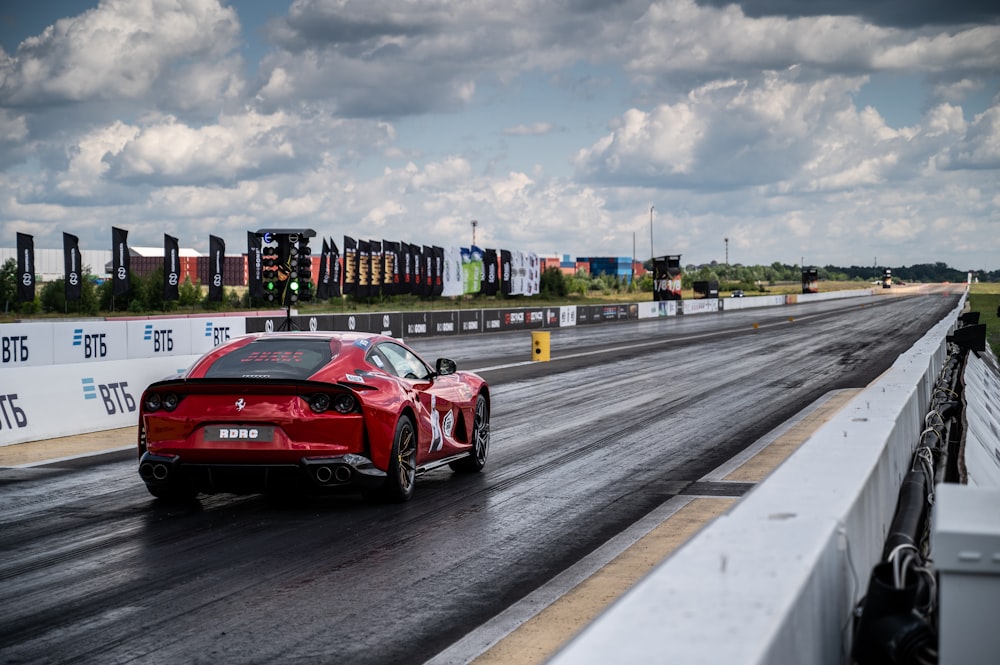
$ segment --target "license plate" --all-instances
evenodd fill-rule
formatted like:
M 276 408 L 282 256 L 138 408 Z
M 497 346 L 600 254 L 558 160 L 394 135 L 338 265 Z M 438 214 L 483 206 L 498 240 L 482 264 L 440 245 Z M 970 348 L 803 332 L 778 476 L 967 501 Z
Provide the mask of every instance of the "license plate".
M 205 426 L 205 440 L 214 442 L 223 441 L 252 442 L 272 442 L 274 426 L 222 425 Z

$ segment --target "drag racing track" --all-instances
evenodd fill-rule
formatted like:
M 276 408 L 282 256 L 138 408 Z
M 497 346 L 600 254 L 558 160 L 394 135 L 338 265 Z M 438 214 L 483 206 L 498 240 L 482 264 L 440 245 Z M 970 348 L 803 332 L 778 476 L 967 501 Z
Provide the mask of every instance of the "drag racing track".
M 353 495 L 278 500 L 261 496 L 212 495 L 191 506 L 165 506 L 148 495 L 137 474 L 134 454 L 0 470 L 0 663 L 423 663 L 540 586 L 675 495 L 714 490 L 698 480 L 830 390 L 865 386 L 957 304 L 958 295 L 935 294 L 910 297 L 878 296 L 774 308 L 559 329 L 551 332 L 552 362 L 531 362 L 530 332 L 419 340 L 412 345 L 427 357 L 450 356 L 464 369 L 478 369 L 492 385 L 492 446 L 484 473 L 464 476 L 441 468 L 418 478 L 414 499 L 407 504 L 374 504 Z

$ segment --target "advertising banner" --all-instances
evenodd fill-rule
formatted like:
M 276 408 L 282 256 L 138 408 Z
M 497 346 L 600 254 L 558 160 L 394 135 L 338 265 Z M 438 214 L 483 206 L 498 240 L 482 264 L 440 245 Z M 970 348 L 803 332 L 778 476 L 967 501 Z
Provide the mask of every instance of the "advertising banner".
M 319 300 L 326 300 L 330 298 L 329 269 L 330 247 L 327 239 L 323 237 L 320 259 L 319 271 L 317 281 L 316 298 Z
M 368 241 L 360 240 L 357 243 L 357 284 L 355 294 L 357 298 L 366 298 L 371 295 L 370 278 L 371 263 L 370 246 Z
M 428 336 L 431 330 L 428 312 L 403 312 L 403 338 L 422 337 Z
M 430 315 L 431 331 L 432 334 L 441 336 L 446 335 L 454 335 L 459 332 L 458 317 L 457 312 L 453 310 L 447 311 L 432 312 Z
M 66 301 L 79 301 L 82 297 L 82 283 L 83 277 L 81 264 L 82 257 L 77 236 L 63 232 L 64 256 L 64 284 Z
M 352 237 L 344 236 L 343 278 L 343 293 L 346 295 L 358 295 L 358 251 L 356 242 Z
M 382 240 L 383 262 L 382 292 L 386 295 L 394 295 L 399 293 L 400 278 L 399 261 L 399 243 L 390 241 Z
M 247 259 L 247 267 L 248 273 L 247 277 L 248 291 L 250 297 L 258 299 L 264 297 L 264 292 L 262 272 L 263 268 L 263 261 L 261 239 L 255 232 L 249 231 L 247 234 L 248 250 Z
M 163 279 L 163 299 L 166 301 L 175 301 L 179 299 L 180 265 L 179 256 L 178 239 L 167 234 L 164 234 Z
M 113 266 L 112 279 L 113 283 L 112 296 L 124 295 L 130 291 L 130 255 L 127 243 L 128 232 L 123 229 L 112 227 L 112 262 Z
M 58 322 L 52 324 L 53 362 L 57 364 L 72 364 L 126 360 L 128 356 L 127 329 L 125 321 L 94 321 Z
M 513 270 L 513 256 L 510 251 L 501 249 L 500 254 L 500 285 L 501 293 L 505 296 L 512 295 L 512 291 L 513 287 L 512 282 L 513 278 L 512 274 Z
M 209 255 L 209 277 L 208 300 L 215 302 L 222 302 L 224 294 L 223 282 L 225 258 L 225 243 L 223 239 L 210 234 Z
M 483 272 L 481 288 L 481 292 L 487 295 L 495 295 L 499 292 L 500 284 L 498 270 L 498 256 L 495 249 L 486 249 L 483 253 Z
M 329 298 L 341 298 L 341 280 L 342 272 L 339 249 L 331 237 L 330 241 L 329 274 L 330 275 L 329 282 L 330 287 Z
M 35 262 L 33 242 L 33 236 L 17 232 L 16 237 L 17 261 L 17 298 L 19 302 L 32 302 L 35 297 Z
M 126 322 L 128 359 L 168 356 L 184 356 L 192 354 L 190 319 L 149 319 L 147 320 L 130 320 Z
M 92 364 L 52 365 L 47 367 L 21 368 L 5 371 L 0 379 L 0 446 L 131 426 L 137 423 L 138 403 L 145 388 L 152 382 L 177 375 L 195 360 L 195 355 L 150 359 L 139 363 L 128 360 Z M 53 404 L 58 404 L 58 417 L 53 417 Z
M 368 241 L 370 261 L 370 297 L 378 297 L 383 293 L 382 289 L 382 285 L 384 274 L 384 261 L 381 241 L 372 241 Z
M 459 329 L 462 334 L 467 334 L 477 333 L 483 331 L 482 318 L 482 310 L 458 310 Z
M 561 306 L 559 309 L 559 327 L 576 326 L 577 306 Z
M 0 325 L 0 366 L 5 372 L 8 368 L 40 366 L 53 364 L 54 360 L 53 349 L 53 329 L 51 324 L 45 323 L 13 323 Z
M 200 355 L 207 352 L 223 343 L 246 334 L 246 318 L 241 316 L 233 316 L 231 317 L 193 318 L 185 320 L 190 324 L 191 353 Z

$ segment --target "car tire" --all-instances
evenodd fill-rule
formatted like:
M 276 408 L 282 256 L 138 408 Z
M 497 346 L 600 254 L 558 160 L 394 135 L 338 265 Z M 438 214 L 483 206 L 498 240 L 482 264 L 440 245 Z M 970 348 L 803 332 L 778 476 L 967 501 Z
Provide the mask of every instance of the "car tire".
M 477 399 L 474 414 L 474 419 L 471 436 L 472 447 L 469 456 L 449 465 L 455 472 L 471 473 L 480 472 L 484 467 L 488 456 L 490 439 L 490 417 L 488 401 L 484 395 L 480 394 Z
M 385 499 L 395 502 L 405 502 L 410 500 L 413 495 L 416 473 L 417 434 L 411 418 L 405 415 L 398 420 L 397 424 L 387 472 L 386 480 L 382 492 Z

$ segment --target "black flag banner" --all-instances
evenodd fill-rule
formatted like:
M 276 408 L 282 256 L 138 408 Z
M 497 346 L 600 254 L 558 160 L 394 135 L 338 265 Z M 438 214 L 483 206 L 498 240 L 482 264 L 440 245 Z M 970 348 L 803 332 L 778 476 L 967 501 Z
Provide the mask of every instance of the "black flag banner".
M 261 239 L 254 231 L 248 231 L 247 235 L 248 249 L 247 257 L 248 283 L 248 290 L 250 298 L 264 298 L 263 278 L 262 274 L 263 268 L 263 261 Z
M 210 234 L 209 281 L 208 300 L 214 302 L 219 302 L 223 300 L 224 288 L 223 289 L 224 272 L 225 250 L 225 243 L 223 239 Z
M 341 298 L 341 277 L 342 273 L 340 259 L 340 253 L 338 248 L 332 238 L 330 240 L 330 265 L 329 269 L 330 281 L 329 279 L 330 287 L 329 298 Z
M 485 294 L 495 296 L 499 290 L 498 265 L 497 267 L 498 257 L 495 249 L 485 249 L 483 256 L 483 277 L 481 287 L 481 292 Z
M 163 299 L 166 301 L 175 301 L 179 299 L 179 288 L 180 270 L 178 240 L 179 239 L 164 233 L 163 282 Z
M 414 276 L 412 251 L 409 243 L 400 242 L 400 285 L 397 293 L 402 294 L 414 294 L 413 282 Z
M 382 283 L 384 272 L 382 246 L 380 241 L 370 241 L 369 242 L 370 260 L 370 296 L 377 297 L 383 293 L 382 288 Z
M 444 262 L 444 247 L 432 246 L 433 260 L 433 270 L 432 291 L 431 295 L 436 296 L 441 296 L 443 292 Z
M 316 297 L 317 300 L 326 300 L 330 298 L 329 280 L 330 276 L 328 267 L 330 254 L 330 248 L 327 239 L 323 237 L 319 268 L 319 272 L 317 280 Z
M 34 300 L 35 294 L 35 262 L 33 242 L 33 236 L 17 232 L 16 236 L 17 254 L 17 298 L 19 302 L 29 302 Z
M 113 282 L 112 295 L 117 296 L 128 293 L 130 289 L 130 256 L 127 244 L 128 230 L 112 227 L 112 259 L 113 269 L 112 278 Z
M 368 242 L 360 239 L 357 243 L 357 275 L 358 275 L 356 296 L 360 298 L 367 298 L 370 294 L 370 247 Z
M 388 241 L 383 240 L 382 244 L 383 248 L 384 271 L 383 280 L 383 293 L 387 295 L 394 295 L 400 293 L 401 280 L 400 267 L 400 242 Z
M 82 297 L 82 274 L 81 263 L 82 259 L 77 236 L 64 232 L 63 236 L 64 254 L 64 276 L 65 296 L 67 301 L 79 301 Z
M 513 259 L 511 251 L 501 249 L 500 254 L 500 287 L 502 295 L 507 296 L 511 295 L 512 285 L 512 267 Z
M 434 252 L 432 247 L 424 245 L 422 249 L 422 277 L 420 294 L 424 296 L 429 296 L 433 295 L 434 266 Z
M 344 236 L 343 290 L 344 295 L 357 295 L 358 291 L 358 253 L 356 241 L 348 236 Z

